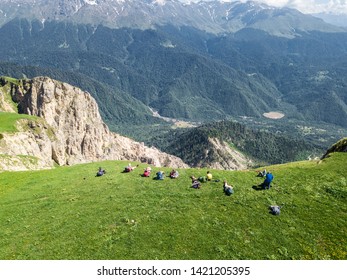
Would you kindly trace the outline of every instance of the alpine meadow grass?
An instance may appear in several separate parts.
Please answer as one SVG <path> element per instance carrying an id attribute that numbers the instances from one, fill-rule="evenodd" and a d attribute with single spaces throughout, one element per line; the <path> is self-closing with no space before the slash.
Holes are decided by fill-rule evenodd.
<path id="1" fill-rule="evenodd" d="M 306 161 L 266 167 L 275 177 L 270 190 L 260 190 L 257 186 L 263 179 L 256 177 L 256 170 L 242 171 L 228 171 L 212 170 L 213 181 L 202 183 L 202 189 L 192 189 L 189 176 L 205 176 L 208 169 L 179 169 L 180 176 L 176 179 L 165 178 L 161 181 L 152 179 L 157 171 L 162 169 L 167 175 L 171 169 L 153 167 L 152 175 L 149 179 L 140 176 L 146 166 L 142 164 L 131 173 L 121 173 L 128 162 L 120 161 L 111 161 L 56 168 L 52 170 L 0 173 L 0 260 L 44 260 L 67 259 L 86 260 L 109 259 L 135 260 L 243 259 L 258 260 L 299 259 L 347 259 L 347 177 L 346 173 L 347 153 L 335 153 L 322 161 Z M 234 186 L 234 195 L 226 196 L 223 192 L 222 186 L 224 178 Z M 273 204 L 282 205 L 281 214 L 277 216 L 269 214 L 268 206 Z M 106 169 L 106 175 L 99 177 L 95 176 L 99 165 Z"/>
<path id="2" fill-rule="evenodd" d="M 33 120 L 38 120 L 38 118 L 34 116 L 31 116 L 23 114 L 12 113 L 4 112 L 0 112 L 0 133 L 3 132 L 8 132 L 10 133 L 17 132 L 17 121 L 20 120 L 24 119 Z"/>

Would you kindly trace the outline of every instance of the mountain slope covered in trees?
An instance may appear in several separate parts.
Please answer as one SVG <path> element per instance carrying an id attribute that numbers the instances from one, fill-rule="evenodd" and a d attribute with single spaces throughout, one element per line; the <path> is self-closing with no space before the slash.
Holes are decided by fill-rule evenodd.
<path id="1" fill-rule="evenodd" d="M 275 164 L 305 159 L 309 156 L 314 157 L 323 153 L 322 148 L 305 141 L 301 138 L 295 138 L 285 134 L 277 134 L 250 128 L 237 122 L 229 121 L 208 123 L 192 129 L 177 131 L 169 136 L 163 137 L 154 137 L 151 141 L 160 148 L 179 157 L 192 166 L 209 167 L 214 166 L 214 163 L 225 161 L 232 156 L 228 152 L 227 147 L 240 152 L 249 158 L 248 166 L 262 165 L 267 164 Z M 217 139 L 220 142 L 225 144 L 224 149 L 224 153 L 215 148 L 213 139 Z"/>
<path id="2" fill-rule="evenodd" d="M 138 138 L 143 138 L 144 132 L 160 131 L 156 125 L 168 128 L 163 119 L 152 116 L 151 108 L 163 117 L 201 123 L 227 119 L 236 119 L 243 122 L 252 121 L 252 125 L 261 124 L 266 128 L 274 121 L 265 117 L 268 112 L 279 112 L 284 116 L 283 121 L 279 121 L 273 126 L 290 134 L 302 128 L 304 136 L 312 138 L 312 131 L 326 131 L 322 135 L 318 132 L 314 140 L 325 145 L 335 142 L 347 128 L 347 55 L 347 32 L 343 29 L 334 27 L 314 18 L 289 9 L 277 9 L 252 2 L 242 3 L 225 3 L 217 2 L 183 5 L 177 1 L 168 1 L 162 7 L 162 12 L 169 13 L 176 6 L 182 21 L 172 22 L 168 16 L 165 21 L 156 21 L 160 7 L 153 1 L 117 1 L 117 5 L 126 5 L 129 10 L 142 4 L 138 12 L 146 11 L 148 17 L 152 19 L 151 28 L 130 22 L 125 26 L 119 16 L 114 20 L 121 25 L 111 26 L 95 17 L 87 24 L 77 16 L 72 19 L 72 14 L 89 15 L 91 11 L 110 5 L 111 1 L 96 1 L 94 6 L 85 1 L 65 2 L 59 1 L 59 11 L 56 16 L 42 18 L 38 15 L 47 15 L 54 10 L 46 10 L 53 2 L 40 6 L 38 0 L 31 11 L 42 8 L 48 13 L 31 13 L 28 7 L 26 16 L 19 11 L 31 1 L 15 0 L 21 5 L 13 6 L 6 1 L 9 13 L 0 15 L 3 21 L 0 27 L 1 49 L 0 75 L 12 76 L 18 78 L 44 75 L 72 84 L 90 92 L 97 101 L 104 119 L 110 127 Z M 191 24 L 183 24 L 184 12 L 195 6 L 201 14 L 194 13 Z M 208 14 L 202 21 L 198 16 Z"/>
<path id="3" fill-rule="evenodd" d="M 226 116 L 248 116 L 261 117 L 263 113 L 270 111 L 281 111 L 289 118 L 312 121 L 322 121 L 346 127 L 344 120 L 347 115 L 346 96 L 344 89 L 346 85 L 346 34 L 329 35 L 321 33 L 302 34 L 302 37 L 292 39 L 275 37 L 253 30 L 244 30 L 234 34 L 219 36 L 203 33 L 191 28 L 182 30 L 167 26 L 154 30 L 114 29 L 100 26 L 96 27 L 54 22 L 41 23 L 24 20 L 15 20 L 0 28 L 0 34 L 3 39 L 0 49 L 3 55 L 1 59 L 24 65 L 73 72 L 90 78 L 106 85 L 110 92 L 122 103 L 120 96 L 127 98 L 131 96 L 145 105 L 155 108 L 162 116 L 202 121 L 214 119 L 222 119 Z M 101 104 L 106 102 L 104 93 L 100 92 L 97 98 Z M 5 68 L 1 74 L 8 75 Z M 110 112 L 117 109 L 107 108 Z M 78 86 L 84 87 L 81 81 Z"/>

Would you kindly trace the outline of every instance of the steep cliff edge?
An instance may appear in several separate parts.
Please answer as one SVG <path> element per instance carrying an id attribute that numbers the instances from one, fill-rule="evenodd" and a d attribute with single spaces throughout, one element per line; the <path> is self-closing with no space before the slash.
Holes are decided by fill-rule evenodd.
<path id="1" fill-rule="evenodd" d="M 329 148 L 326 152 L 322 157 L 322 159 L 329 157 L 330 154 L 336 152 L 347 152 L 347 137 L 342 139 L 341 139 Z"/>
<path id="2" fill-rule="evenodd" d="M 3 133 L 0 142 L 0 153 L 3 157 L 7 155 L 29 155 L 37 158 L 46 164 L 40 164 L 40 168 L 53 166 L 54 162 L 59 165 L 70 165 L 95 161 L 108 160 L 126 160 L 146 162 L 157 166 L 188 167 L 180 158 L 162 152 L 155 148 L 151 148 L 130 139 L 111 132 L 100 116 L 97 103 L 90 94 L 68 84 L 57 81 L 47 77 L 38 77 L 31 80 L 24 80 L 14 81 L 2 78 L 0 82 L 1 87 L 0 94 L 0 110 L 12 112 L 18 107 L 18 113 L 36 116 L 43 119 L 40 130 L 38 123 L 34 121 L 26 125 L 27 130 L 20 129 L 15 133 Z M 28 149 L 29 143 L 37 147 Z M 36 134 L 39 129 L 41 134 Z M 7 170 L 12 168 L 2 168 Z M 11 101 L 7 96 L 10 95 Z M 15 103 L 15 107 L 11 102 Z"/>

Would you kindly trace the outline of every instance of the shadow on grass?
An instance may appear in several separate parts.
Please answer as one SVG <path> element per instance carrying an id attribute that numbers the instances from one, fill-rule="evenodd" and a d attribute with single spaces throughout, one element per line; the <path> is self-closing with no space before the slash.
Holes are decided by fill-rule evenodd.
<path id="1" fill-rule="evenodd" d="M 150 178 L 151 177 L 150 173 L 149 176 L 145 176 L 142 172 L 142 175 L 140 172 L 139 176 L 145 178 Z"/>
<path id="2" fill-rule="evenodd" d="M 154 178 L 153 176 L 153 180 L 162 181 L 164 180 L 164 178 L 160 179 L 155 176 Z"/>
<path id="3" fill-rule="evenodd" d="M 253 185 L 252 188 L 253 189 L 257 191 L 260 191 L 265 190 L 262 184 L 260 185 Z"/>

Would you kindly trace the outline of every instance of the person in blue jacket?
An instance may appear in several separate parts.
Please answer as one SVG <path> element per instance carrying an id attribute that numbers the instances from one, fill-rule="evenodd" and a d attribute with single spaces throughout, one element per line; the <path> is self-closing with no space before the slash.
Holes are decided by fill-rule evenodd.
<path id="1" fill-rule="evenodd" d="M 264 189 L 270 189 L 271 185 L 271 181 L 272 182 L 274 177 L 271 172 L 267 172 L 265 176 L 265 181 L 264 179 L 263 185 Z"/>
<path id="2" fill-rule="evenodd" d="M 163 171 L 159 171 L 155 174 L 157 175 L 156 179 L 159 180 L 163 180 L 164 178 L 164 172 Z"/>

